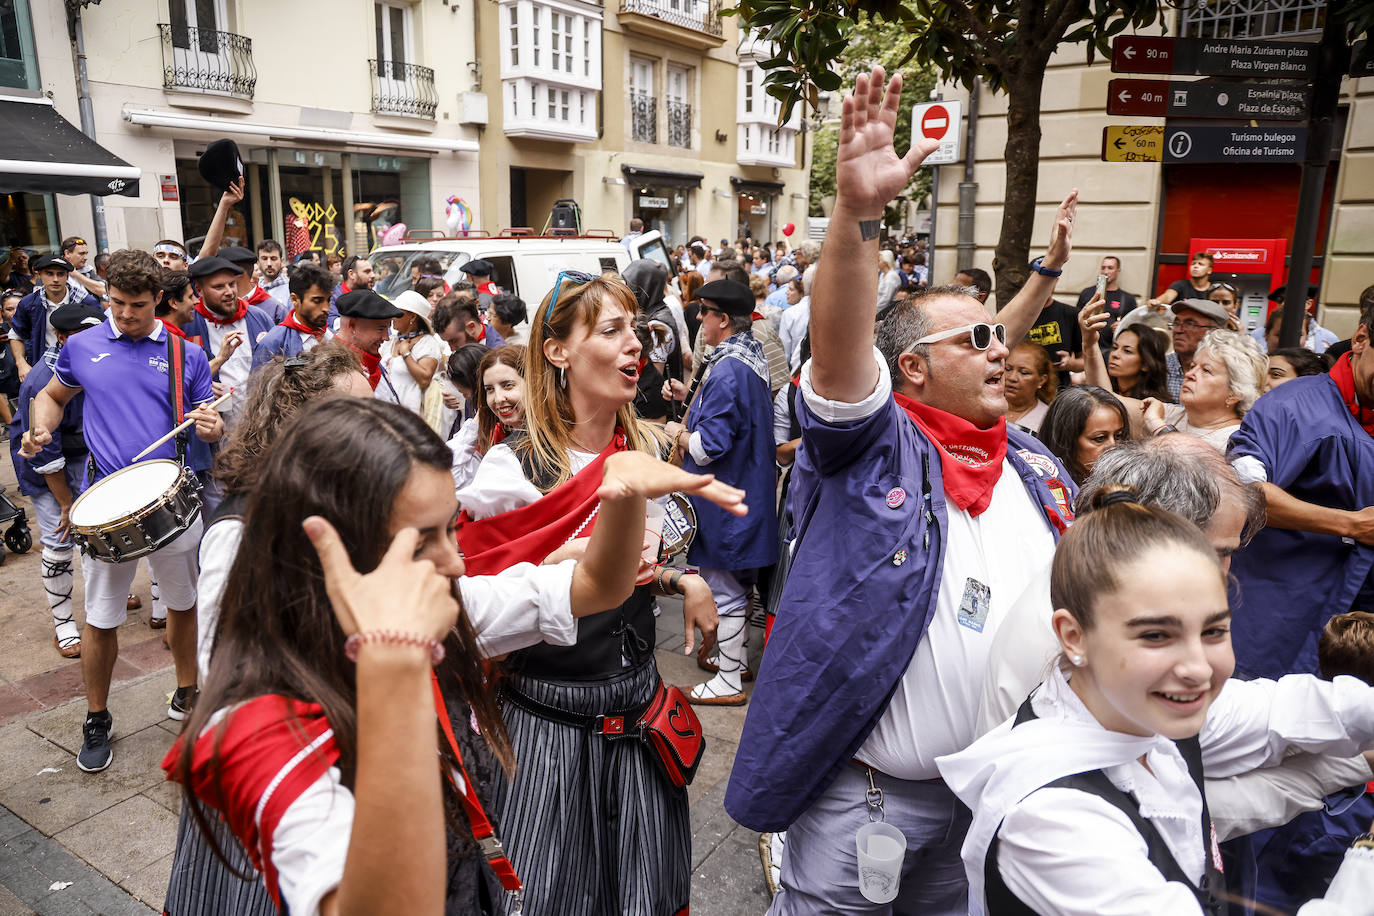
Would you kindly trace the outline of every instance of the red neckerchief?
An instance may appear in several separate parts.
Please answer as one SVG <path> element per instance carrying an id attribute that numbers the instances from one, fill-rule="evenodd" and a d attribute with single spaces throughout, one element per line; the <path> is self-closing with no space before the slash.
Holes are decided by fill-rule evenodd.
<path id="1" fill-rule="evenodd" d="M 313 328 L 302 321 L 298 318 L 294 309 L 289 312 L 287 316 L 280 324 L 285 327 L 292 329 L 314 336 L 317 340 L 321 339 L 326 329 L 325 327 L 318 328 Z"/>
<path id="2" fill-rule="evenodd" d="M 240 297 L 237 301 L 237 311 L 231 318 L 223 319 L 206 307 L 202 300 L 198 300 L 194 309 L 214 325 L 220 327 L 233 324 L 244 318 L 247 312 L 248 302 Z"/>
<path id="3" fill-rule="evenodd" d="M 169 333 L 184 339 L 189 339 L 182 329 L 165 318 L 161 318 L 157 319 L 162 323 Z"/>
<path id="4" fill-rule="evenodd" d="M 476 290 L 480 293 L 485 293 L 492 296 L 500 295 L 500 290 L 490 279 L 479 286 Z"/>
<path id="5" fill-rule="evenodd" d="M 618 428 L 611 442 L 587 467 L 534 503 L 481 520 L 472 520 L 465 511 L 459 517 L 457 538 L 465 559 L 467 575 L 494 575 L 520 562 L 540 563 L 551 553 L 573 538 L 589 535 L 593 529 L 599 503 L 597 492 L 601 484 L 605 460 L 612 454 L 629 448 L 624 431 Z"/>
<path id="6" fill-rule="evenodd" d="M 756 310 L 751 313 L 751 321 L 757 321 L 764 320 L 765 316 L 761 313 Z"/>
<path id="7" fill-rule="evenodd" d="M 491 434 L 489 447 L 500 443 L 507 438 L 507 432 L 504 426 L 498 422 L 493 429 Z"/>
<path id="8" fill-rule="evenodd" d="M 375 391 L 381 379 L 381 355 L 374 355 L 360 349 L 349 342 L 344 343 L 358 356 L 367 374 L 371 387 Z"/>
<path id="9" fill-rule="evenodd" d="M 1352 354 L 1348 352 L 1338 359 L 1329 372 L 1330 377 L 1337 386 L 1350 413 L 1368 434 L 1374 435 L 1374 411 L 1361 405 L 1355 392 L 1353 372 Z"/>
<path id="10" fill-rule="evenodd" d="M 1006 419 L 1001 417 L 993 427 L 982 430 L 966 420 L 941 410 L 920 403 L 902 394 L 894 393 L 895 400 L 924 434 L 939 446 L 943 483 L 947 495 L 957 508 L 977 517 L 990 505 L 993 490 L 1001 474 L 1007 446 Z"/>
<path id="11" fill-rule="evenodd" d="M 248 305 L 257 305 L 273 297 L 255 282 L 253 289 L 245 300 Z"/>
<path id="12" fill-rule="evenodd" d="M 340 285 L 340 296 L 348 293 L 352 291 L 347 283 L 341 282 Z"/>

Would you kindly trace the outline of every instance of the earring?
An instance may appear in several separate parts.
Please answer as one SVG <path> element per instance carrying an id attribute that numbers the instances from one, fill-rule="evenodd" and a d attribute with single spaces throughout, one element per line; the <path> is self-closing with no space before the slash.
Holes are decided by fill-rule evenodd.
<path id="1" fill-rule="evenodd" d="M 562 389 L 566 389 L 566 375 L 565 370 L 562 366 L 557 369 L 558 375 L 558 386 Z"/>
<path id="2" fill-rule="evenodd" d="M 1077 667 L 1081 667 L 1085 662 L 1085 658 L 1080 654 L 1075 654 L 1070 657 L 1071 664 Z"/>

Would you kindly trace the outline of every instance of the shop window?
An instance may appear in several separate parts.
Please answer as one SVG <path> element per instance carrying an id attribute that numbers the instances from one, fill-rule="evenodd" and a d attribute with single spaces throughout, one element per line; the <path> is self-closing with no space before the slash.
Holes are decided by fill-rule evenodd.
<path id="1" fill-rule="evenodd" d="M 36 90 L 40 87 L 33 33 L 28 0 L 11 0 L 0 4 L 0 86 L 32 90 Z"/>

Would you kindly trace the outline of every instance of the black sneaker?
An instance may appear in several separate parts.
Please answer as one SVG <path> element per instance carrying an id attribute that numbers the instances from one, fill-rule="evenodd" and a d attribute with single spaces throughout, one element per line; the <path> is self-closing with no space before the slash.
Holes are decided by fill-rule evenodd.
<path id="1" fill-rule="evenodd" d="M 83 746 L 77 757 L 77 766 L 84 772 L 99 772 L 109 767 L 113 758 L 111 743 L 113 723 L 111 714 L 107 710 L 97 713 L 89 713 L 83 725 Z"/>
<path id="2" fill-rule="evenodd" d="M 198 691 L 195 685 L 176 688 L 170 700 L 167 714 L 169 718 L 180 721 L 184 720 L 191 714 Z"/>

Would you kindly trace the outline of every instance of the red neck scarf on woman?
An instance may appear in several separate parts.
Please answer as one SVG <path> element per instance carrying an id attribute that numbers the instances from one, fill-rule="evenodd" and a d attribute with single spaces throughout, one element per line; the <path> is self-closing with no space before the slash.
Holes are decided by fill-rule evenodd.
<path id="1" fill-rule="evenodd" d="M 317 340 L 322 338 L 326 327 L 315 328 L 310 326 L 302 321 L 298 318 L 295 310 L 293 308 L 288 314 L 285 319 L 281 322 L 282 326 L 307 334 L 314 336 Z"/>
<path id="2" fill-rule="evenodd" d="M 1001 417 L 993 427 L 982 430 L 966 420 L 941 410 L 920 403 L 898 392 L 893 398 L 924 434 L 939 446 L 943 484 L 947 496 L 959 509 L 977 517 L 990 505 L 993 490 L 1001 474 L 1007 446 L 1006 419 Z"/>
<path id="3" fill-rule="evenodd" d="M 602 482 L 604 463 L 611 454 L 629 449 L 624 430 L 617 428 L 610 444 L 584 469 L 534 503 L 481 520 L 472 520 L 465 512 L 460 515 L 457 534 L 459 546 L 463 552 L 468 575 L 493 575 L 520 562 L 540 563 L 551 553 L 575 537 L 588 536 L 593 529 L 599 502 L 596 494 Z"/>
<path id="4" fill-rule="evenodd" d="M 1356 394 L 1353 372 L 1352 354 L 1348 352 L 1339 358 L 1328 373 L 1337 386 L 1349 411 L 1354 418 L 1370 435 L 1374 435 L 1374 411 L 1361 405 Z"/>
<path id="5" fill-rule="evenodd" d="M 236 300 L 237 304 L 237 312 L 231 317 L 225 319 L 208 309 L 204 304 L 203 300 L 196 302 L 195 310 L 213 324 L 218 327 L 232 324 L 244 318 L 247 312 L 248 303 L 242 298 Z"/>

